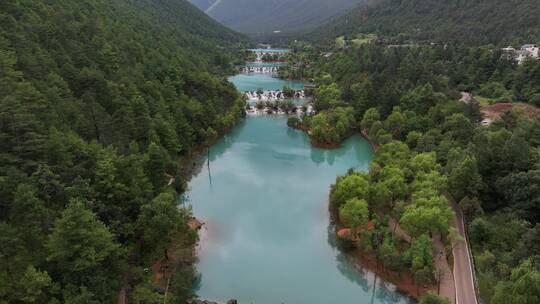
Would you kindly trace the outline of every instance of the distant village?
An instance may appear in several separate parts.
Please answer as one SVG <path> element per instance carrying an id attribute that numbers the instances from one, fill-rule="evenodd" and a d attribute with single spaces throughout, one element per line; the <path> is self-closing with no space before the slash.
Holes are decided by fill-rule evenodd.
<path id="1" fill-rule="evenodd" d="M 511 58 L 515 59 L 518 63 L 518 64 L 522 64 L 526 59 L 530 58 L 535 59 L 539 59 L 540 55 L 540 50 L 538 46 L 534 44 L 526 44 L 520 47 L 520 49 L 516 49 L 510 46 L 502 49 L 506 56 L 508 56 Z"/>
<path id="2" fill-rule="evenodd" d="M 359 37 L 355 39 L 347 39 L 343 36 L 336 38 L 335 44 L 338 49 L 346 49 L 366 43 L 375 42 L 379 44 L 385 44 L 387 48 L 411 48 L 420 45 L 416 43 L 392 44 L 388 44 L 383 39 L 379 38 L 375 35 L 359 35 Z M 522 64 L 527 59 L 540 59 L 540 48 L 535 44 L 524 44 L 519 48 L 515 48 L 511 46 L 501 49 L 505 55 L 510 59 L 514 59 L 518 64 Z M 320 55 L 326 58 L 333 56 L 333 52 L 324 52 Z M 431 42 L 430 45 L 435 46 L 436 42 Z M 447 46 L 445 43 L 444 47 L 446 50 Z"/>

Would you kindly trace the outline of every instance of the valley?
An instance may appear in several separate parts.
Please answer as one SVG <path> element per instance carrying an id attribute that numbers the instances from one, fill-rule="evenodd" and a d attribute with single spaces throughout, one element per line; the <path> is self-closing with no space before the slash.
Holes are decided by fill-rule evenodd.
<path id="1" fill-rule="evenodd" d="M 540 52 L 540 8 L 534 1 L 342 0 L 252 0 L 80 0 L 4 0 L 0 5 L 0 240 L 0 303 L 82 303 L 269 304 L 278 303 L 537 304 L 540 297 Z"/>
<path id="2" fill-rule="evenodd" d="M 187 202 L 192 203 L 194 215 L 205 223 L 200 238 L 197 268 L 202 274 L 195 291 L 203 299 L 218 301 L 233 298 L 242 303 L 327 303 L 337 299 L 342 303 L 354 303 L 365 300 L 371 303 L 414 303 L 399 293 L 394 285 L 379 278 L 372 272 L 353 262 L 336 247 L 336 240 L 326 207 L 327 187 L 338 174 L 343 174 L 350 168 L 366 170 L 373 153 L 368 143 L 359 136 L 352 137 L 339 149 L 329 151 L 311 147 L 307 136 L 300 131 L 288 129 L 285 115 L 263 115 L 252 116 L 249 110 L 247 119 L 210 149 L 210 154 L 202 159 L 203 166 L 190 182 Z M 264 91 L 277 89 L 271 75 L 255 78 L 254 86 Z M 245 84 L 240 74 L 230 79 L 239 90 L 245 90 Z M 251 72 L 245 77 L 253 77 L 259 74 Z"/>
<path id="3" fill-rule="evenodd" d="M 210 16 L 225 25 L 237 31 L 252 35 L 263 35 L 296 32 L 309 30 L 326 21 L 333 17 L 337 17 L 356 6 L 364 2 L 364 0 L 335 0 L 331 1 L 321 0 L 274 0 L 270 1 L 258 0 L 220 0 L 216 1 L 198 0 L 191 1 Z"/>

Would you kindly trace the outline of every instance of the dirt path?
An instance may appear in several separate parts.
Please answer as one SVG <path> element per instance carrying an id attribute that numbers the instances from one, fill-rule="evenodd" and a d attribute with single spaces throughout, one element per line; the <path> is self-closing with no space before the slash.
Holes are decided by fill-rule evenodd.
<path id="1" fill-rule="evenodd" d="M 439 294 L 443 297 L 447 298 L 451 303 L 455 303 L 456 295 L 456 290 L 453 273 L 448 263 L 446 253 L 445 247 L 439 234 L 432 236 L 432 240 L 435 250 L 434 262 L 437 274 L 440 281 L 439 290 Z M 395 219 L 389 218 L 389 227 L 394 230 L 396 235 L 409 243 L 411 243 L 412 238 L 403 230 Z"/>
<path id="2" fill-rule="evenodd" d="M 500 120 L 504 114 L 514 109 L 521 110 L 527 117 L 532 118 L 536 117 L 540 114 L 540 110 L 536 107 L 530 104 L 522 103 L 497 103 L 491 105 L 481 106 L 481 111 L 485 118 L 494 121 Z"/>
<path id="3" fill-rule="evenodd" d="M 435 265 L 437 270 L 437 274 L 439 282 L 439 295 L 448 299 L 451 303 L 455 303 L 456 299 L 456 290 L 454 278 L 452 270 L 449 265 L 447 259 L 445 247 L 441 239 L 440 234 L 435 234 L 432 238 L 436 253 L 435 258 Z"/>
<path id="4" fill-rule="evenodd" d="M 472 265 L 469 247 L 467 240 L 463 216 L 461 210 L 455 200 L 449 193 L 445 193 L 445 195 L 450 203 L 450 204 L 456 215 L 453 224 L 459 233 L 463 237 L 463 241 L 458 242 L 453 245 L 454 267 L 453 271 L 456 288 L 456 304 L 477 304 L 476 290 L 475 286 L 473 265 Z"/>
<path id="5" fill-rule="evenodd" d="M 404 240 L 409 243 L 411 243 L 412 239 L 400 226 L 398 222 L 393 218 L 389 218 L 389 226 L 397 236 L 398 236 Z"/>

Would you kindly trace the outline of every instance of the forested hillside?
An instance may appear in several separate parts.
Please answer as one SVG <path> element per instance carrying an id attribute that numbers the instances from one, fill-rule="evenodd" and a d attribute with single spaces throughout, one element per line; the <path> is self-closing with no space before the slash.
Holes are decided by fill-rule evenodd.
<path id="1" fill-rule="evenodd" d="M 398 48 L 382 46 L 376 43 L 368 43 L 358 47 L 332 51 L 329 56 L 321 56 L 321 50 L 309 45 L 298 45 L 290 55 L 291 61 L 303 64 L 283 72 L 315 79 L 318 86 L 314 93 L 318 114 L 289 123 L 310 131 L 312 143 L 323 146 L 335 146 L 354 132 L 362 132 L 378 149 L 369 174 L 349 172 L 347 176 L 338 178 L 330 196 L 331 207 L 353 231 L 370 220 L 374 223 L 373 231 L 357 231 L 359 241 L 354 245 L 373 256 L 390 270 L 411 273 L 418 282 L 437 283 L 438 274 L 434 266 L 436 252 L 429 238 L 441 232 L 448 246 L 457 239 L 451 228 L 448 199 L 452 198 L 457 201 L 464 215 L 474 256 L 480 296 L 485 303 L 500 304 L 536 303 L 539 296 L 540 276 L 540 237 L 539 178 L 540 120 L 537 109 L 529 105 L 540 105 L 540 60 L 530 59 L 520 65 L 490 47 L 432 46 L 402 47 Z M 501 113 L 501 117 L 490 124 L 480 124 L 487 101 L 461 100 L 460 90 L 489 96 L 489 103 L 504 102 L 514 106 L 516 101 L 528 103 L 525 112 L 518 107 Z M 415 241 L 405 247 L 388 224 L 389 218 L 394 218 Z"/>
<path id="2" fill-rule="evenodd" d="M 0 2 L 0 243 L 0 303 L 112 303 L 124 282 L 132 288 L 132 296 L 136 303 L 154 303 L 162 297 L 153 291 L 150 275 L 142 270 L 166 255 L 172 239 L 176 239 L 176 245 L 190 253 L 196 237 L 187 227 L 189 211 L 177 207 L 177 192 L 182 190 L 183 182 L 178 160 L 188 157 L 198 148 L 215 140 L 217 136 L 233 126 L 244 113 L 236 89 L 221 76 L 231 70 L 232 46 L 244 38 L 213 21 L 184 0 L 147 1 L 143 0 L 53 0 L 47 1 L 5 0 Z M 190 294 L 194 272 L 189 263 L 179 265 L 169 290 L 178 304 Z"/>
<path id="3" fill-rule="evenodd" d="M 391 37 L 393 41 L 397 43 L 409 40 L 419 41 L 426 40 L 433 40 L 444 43 L 448 42 L 470 44 L 507 43 L 537 42 L 540 38 L 540 7 L 537 0 L 471 0 L 467 1 L 457 0 L 444 1 L 440 0 L 371 0 L 368 4 L 357 9 L 343 17 L 337 18 L 332 22 L 309 35 L 305 38 L 333 41 L 335 37 L 344 35 L 353 39 L 358 33 L 376 33 L 386 38 Z"/>
<path id="4" fill-rule="evenodd" d="M 221 41 L 212 41 L 217 44 L 221 42 L 229 43 L 246 39 L 235 32 L 223 26 L 198 9 L 188 1 L 170 0 L 156 0 L 152 1 L 144 0 L 128 0 L 133 6 L 146 13 L 151 17 L 161 21 L 159 23 L 166 23 L 172 26 L 178 27 L 185 31 L 196 35 L 200 35 L 206 38 L 212 38 Z"/>

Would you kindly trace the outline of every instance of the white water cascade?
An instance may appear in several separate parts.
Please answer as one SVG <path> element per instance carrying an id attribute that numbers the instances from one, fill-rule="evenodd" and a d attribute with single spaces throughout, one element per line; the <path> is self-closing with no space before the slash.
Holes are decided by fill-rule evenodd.
<path id="1" fill-rule="evenodd" d="M 246 98 L 250 101 L 272 101 L 281 100 L 289 98 L 298 99 L 304 99 L 306 98 L 304 90 L 296 90 L 292 97 L 286 97 L 284 93 L 280 90 L 266 90 L 268 91 L 258 92 L 257 91 L 245 92 Z"/>
<path id="2" fill-rule="evenodd" d="M 270 73 L 274 74 L 278 72 L 278 67 L 276 66 L 259 66 L 261 67 L 253 66 L 245 66 L 247 67 L 243 67 L 239 70 L 243 73 Z"/>

